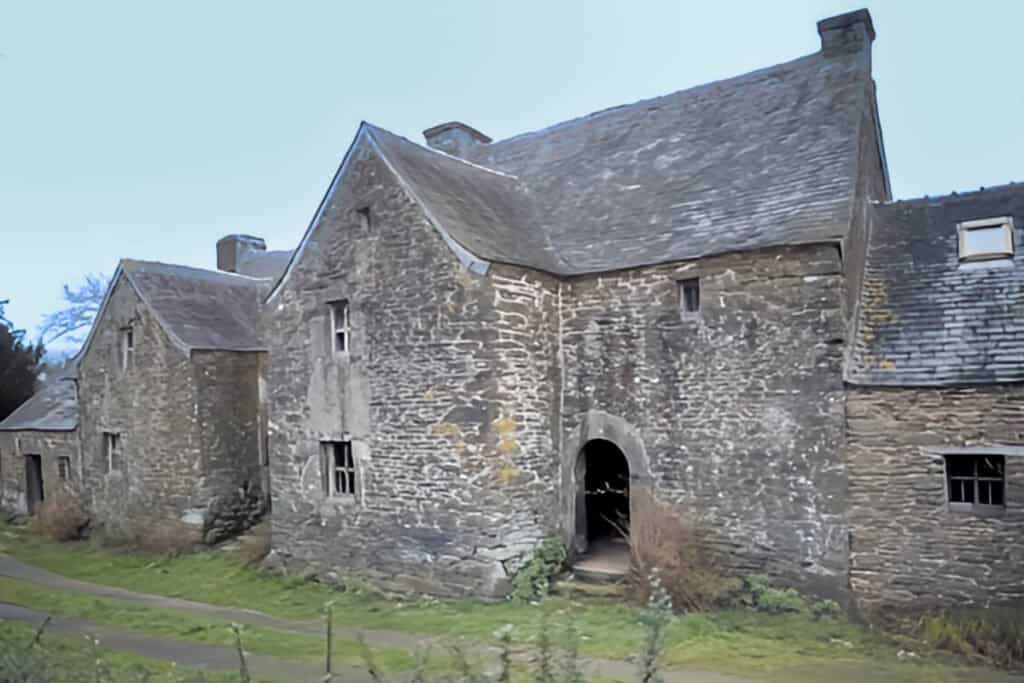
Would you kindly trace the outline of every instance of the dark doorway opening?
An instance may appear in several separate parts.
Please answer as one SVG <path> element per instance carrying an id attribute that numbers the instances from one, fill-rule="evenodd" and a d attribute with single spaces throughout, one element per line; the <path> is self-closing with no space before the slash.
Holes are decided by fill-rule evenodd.
<path id="1" fill-rule="evenodd" d="M 600 438 L 589 442 L 585 445 L 580 457 L 584 462 L 584 505 L 581 511 L 585 512 L 585 537 L 588 545 L 600 540 L 622 538 L 629 528 L 629 465 L 624 455 L 614 443 Z"/>
<path id="2" fill-rule="evenodd" d="M 41 455 L 25 455 L 26 491 L 26 500 L 29 515 L 34 515 L 44 499 L 44 494 L 42 472 L 41 459 Z"/>
<path id="3" fill-rule="evenodd" d="M 628 461 L 620 449 L 611 441 L 596 439 L 586 443 L 578 457 L 575 474 L 577 490 L 576 495 L 576 525 L 574 547 L 577 558 L 573 566 L 574 575 L 581 580 L 618 581 L 628 572 L 630 555 L 627 541 L 630 519 L 630 474 Z"/>

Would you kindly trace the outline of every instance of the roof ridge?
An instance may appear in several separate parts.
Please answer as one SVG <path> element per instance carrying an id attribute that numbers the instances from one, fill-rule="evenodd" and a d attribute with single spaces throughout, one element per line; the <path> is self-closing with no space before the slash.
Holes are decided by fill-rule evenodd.
<path id="1" fill-rule="evenodd" d="M 375 131 L 380 131 L 398 138 L 427 152 L 440 155 L 482 171 L 487 172 L 505 178 L 517 181 L 521 181 L 518 176 L 485 166 L 428 146 L 420 144 L 409 139 L 404 136 L 387 129 L 365 121 L 363 122 L 372 136 Z"/>
<path id="2" fill-rule="evenodd" d="M 484 147 L 492 147 L 534 136 L 554 132 L 562 128 L 581 124 L 609 114 L 644 105 L 687 93 L 696 93 L 729 84 L 735 84 L 745 79 L 755 80 L 756 78 L 774 70 L 794 67 L 799 64 L 821 56 L 821 52 L 815 52 L 797 58 L 744 73 L 703 83 L 628 103 L 611 106 L 555 123 L 545 127 L 520 133 L 490 143 Z"/>
<path id="3" fill-rule="evenodd" d="M 1018 189 L 1024 192 L 1024 181 L 1011 181 L 999 185 L 987 186 L 981 186 L 976 189 L 966 190 L 953 190 L 946 194 L 936 195 L 925 195 L 914 197 L 895 199 L 888 202 L 880 202 L 876 204 L 884 207 L 928 201 L 944 200 L 955 198 L 971 198 L 984 193 L 993 192 L 999 192 L 1014 189 Z"/>
<path id="4" fill-rule="evenodd" d="M 211 269 L 182 264 L 170 263 L 152 260 L 124 258 L 120 261 L 127 266 L 126 271 L 130 270 L 139 265 L 148 265 L 180 270 L 184 270 L 203 275 L 218 278 L 239 280 L 238 284 L 265 284 L 270 278 L 262 278 L 215 269 Z"/>

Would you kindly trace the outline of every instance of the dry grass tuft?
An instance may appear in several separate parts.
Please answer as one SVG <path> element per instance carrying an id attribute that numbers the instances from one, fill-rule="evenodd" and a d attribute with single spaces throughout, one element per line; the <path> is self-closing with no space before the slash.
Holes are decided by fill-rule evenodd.
<path id="1" fill-rule="evenodd" d="M 271 524 L 269 519 L 266 519 L 238 538 L 239 550 L 239 557 L 248 565 L 257 565 L 267 556 L 271 548 Z"/>
<path id="2" fill-rule="evenodd" d="M 64 491 L 45 501 L 38 510 L 31 520 L 31 527 L 34 532 L 55 541 L 63 542 L 81 539 L 88 531 L 90 519 L 77 495 Z"/>
<path id="3" fill-rule="evenodd" d="M 647 492 L 634 492 L 628 537 L 632 559 L 632 579 L 640 600 L 646 604 L 657 582 L 671 597 L 674 609 L 687 612 L 706 611 L 720 604 L 737 589 L 737 581 L 725 578 L 720 574 L 711 556 L 703 550 L 701 534 L 698 528 L 690 523 L 681 511 L 670 505 L 658 501 Z"/>

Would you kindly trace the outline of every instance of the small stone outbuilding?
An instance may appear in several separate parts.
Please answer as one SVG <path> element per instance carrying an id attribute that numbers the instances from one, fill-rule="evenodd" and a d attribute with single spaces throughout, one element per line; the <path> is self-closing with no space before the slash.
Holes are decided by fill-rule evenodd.
<path id="1" fill-rule="evenodd" d="M 76 487 L 81 481 L 82 474 L 79 435 L 79 418 L 73 367 L 60 373 L 0 423 L 0 510 L 22 515 L 34 514 L 47 497 L 57 494 L 67 487 Z"/>

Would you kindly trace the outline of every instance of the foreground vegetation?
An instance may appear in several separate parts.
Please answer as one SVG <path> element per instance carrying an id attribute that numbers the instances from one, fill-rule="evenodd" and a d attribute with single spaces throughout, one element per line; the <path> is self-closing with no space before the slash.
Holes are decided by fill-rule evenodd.
<path id="1" fill-rule="evenodd" d="M 167 558 L 113 551 L 90 542 L 56 544 L 34 536 L 25 529 L 0 525 L 0 551 L 69 577 L 159 595 L 177 597 L 229 607 L 242 607 L 289 619 L 320 620 L 325 603 L 333 603 L 334 622 L 340 627 L 395 631 L 478 643 L 507 641 L 510 648 L 536 650 L 541 644 L 541 621 L 547 614 L 560 634 L 571 623 L 581 656 L 635 661 L 648 645 L 647 611 L 622 604 L 621 598 L 584 597 L 573 593 L 550 596 L 540 605 L 528 602 L 485 603 L 481 601 L 383 595 L 355 582 L 340 590 L 299 579 L 270 576 L 248 567 L 233 553 L 215 551 Z M 837 616 L 805 610 L 770 614 L 745 607 L 679 616 L 667 623 L 659 645 L 659 661 L 667 668 L 706 670 L 780 680 L 885 681 L 1011 681 L 998 673 L 961 666 L 922 641 L 889 636 L 849 623 Z M 230 632 L 210 619 L 176 611 L 52 591 L 4 579 L 0 584 L 0 599 L 129 630 L 217 644 L 230 644 Z M 311 659 L 323 651 L 322 636 L 253 628 L 246 631 L 246 650 L 295 659 Z M 371 649 L 370 655 L 382 670 L 408 670 L 415 666 L 415 654 L 395 648 Z M 337 659 L 348 664 L 363 658 L 358 643 L 335 639 Z M 450 655 L 434 668 L 460 668 Z"/>

